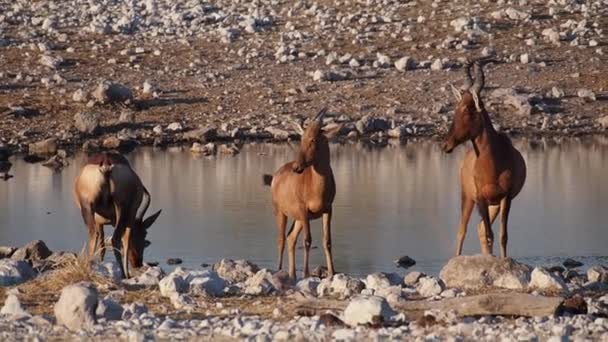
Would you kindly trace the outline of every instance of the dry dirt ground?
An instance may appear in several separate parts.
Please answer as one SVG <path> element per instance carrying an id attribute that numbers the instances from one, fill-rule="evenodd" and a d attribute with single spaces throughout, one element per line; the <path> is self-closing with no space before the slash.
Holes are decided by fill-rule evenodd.
<path id="1" fill-rule="evenodd" d="M 365 115 L 380 116 L 399 123 L 416 123 L 431 127 L 424 135 L 439 136 L 446 130 L 454 102 L 446 82 L 460 83 L 462 78 L 461 59 L 481 56 L 483 48 L 492 47 L 501 63 L 487 66 L 486 90 L 515 87 L 523 94 L 533 94 L 543 97 L 555 86 L 564 91 L 557 114 L 539 112 L 524 116 L 518 115 L 513 107 L 500 103 L 490 103 L 490 110 L 499 126 L 511 133 L 573 135 L 606 132 L 596 120 L 608 115 L 608 79 L 606 75 L 606 5 L 600 1 L 584 3 L 595 10 L 587 13 L 568 2 L 551 5 L 545 1 L 524 1 L 510 6 L 502 2 L 436 1 L 367 1 L 277 1 L 272 3 L 260 2 L 259 7 L 272 13 L 273 23 L 258 32 L 243 31 L 228 43 L 216 30 L 226 22 L 207 24 L 208 30 L 190 35 L 160 35 L 153 37 L 141 32 L 130 34 L 89 32 L 85 26 L 62 25 L 60 19 L 49 32 L 18 17 L 5 17 L 0 25 L 0 37 L 8 44 L 0 49 L 0 141 L 14 149 L 26 150 L 26 143 L 53 136 L 58 137 L 61 145 L 80 144 L 79 133 L 73 126 L 75 112 L 93 112 L 100 117 L 103 128 L 97 137 L 114 135 L 126 126 L 116 124 L 123 111 L 135 112 L 135 124 L 126 127 L 135 131 L 138 141 L 151 144 L 152 127 L 179 121 L 186 130 L 200 127 L 215 126 L 227 132 L 235 128 L 258 131 L 270 126 L 287 127 L 284 118 L 309 115 L 326 105 L 336 117 L 353 121 Z M 131 105 L 107 105 L 73 101 L 72 95 L 78 88 L 90 93 L 102 79 L 128 85 L 135 92 L 136 100 Z M 559 46 L 548 41 L 541 33 L 547 27 L 568 34 L 568 19 L 573 27 L 586 19 L 587 34 L 580 34 L 575 47 L 569 38 L 562 38 Z M 476 35 L 473 30 L 457 33 L 449 22 L 460 17 L 476 18 L 485 32 Z M 349 70 L 351 77 L 341 81 L 314 81 L 311 73 L 328 70 Z M 340 57 L 350 53 L 362 66 L 327 65 L 321 49 L 327 54 L 334 52 Z M 495 19 L 491 13 L 512 6 L 530 15 L 528 20 Z M 417 64 L 416 70 L 397 71 L 392 63 L 403 56 L 413 57 Z M 217 5 L 236 13 L 249 13 L 254 5 L 225 1 Z M 64 61 L 55 71 L 40 64 L 41 55 L 62 56 Z M 22 6 L 22 12 L 31 14 L 37 10 L 52 16 L 54 9 L 39 10 L 48 2 L 37 1 Z M 276 55 L 281 44 L 293 49 L 294 60 L 281 63 Z M 378 52 L 392 59 L 388 68 L 373 67 Z M 159 98 L 142 94 L 142 85 L 146 80 L 155 86 Z M 576 96 L 580 88 L 595 91 L 596 101 L 590 101 Z M 438 58 L 446 59 L 444 70 L 430 70 L 429 65 Z M 532 62 L 522 65 L 519 55 L 528 53 Z M 28 109 L 24 116 L 13 110 L 16 106 Z M 293 32 L 304 34 L 302 39 L 289 38 Z M 10 9 L 10 2 L 0 2 L 0 9 Z M 390 22 L 373 19 L 384 17 L 393 18 Z M 526 39 L 533 39 L 534 45 L 526 45 Z M 589 46 L 591 38 L 597 46 Z M 547 14 L 554 7 L 554 15 Z"/>

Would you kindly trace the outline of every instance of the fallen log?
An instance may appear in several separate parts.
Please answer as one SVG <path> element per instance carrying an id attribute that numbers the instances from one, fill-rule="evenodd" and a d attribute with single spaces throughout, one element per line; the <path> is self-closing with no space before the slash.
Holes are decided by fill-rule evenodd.
<path id="1" fill-rule="evenodd" d="M 452 311 L 459 317 L 492 315 L 501 316 L 531 317 L 538 316 L 551 316 L 557 314 L 560 307 L 564 300 L 562 297 L 552 297 L 538 296 L 522 293 L 492 293 L 486 294 L 438 300 L 439 301 L 419 300 L 407 301 L 392 306 L 394 310 L 403 313 L 410 320 L 422 318 L 426 310 Z M 320 299 L 308 297 L 296 296 L 296 301 L 298 301 L 297 312 L 308 315 L 314 315 L 321 314 L 327 311 L 343 311 L 348 302 L 332 299 Z"/>

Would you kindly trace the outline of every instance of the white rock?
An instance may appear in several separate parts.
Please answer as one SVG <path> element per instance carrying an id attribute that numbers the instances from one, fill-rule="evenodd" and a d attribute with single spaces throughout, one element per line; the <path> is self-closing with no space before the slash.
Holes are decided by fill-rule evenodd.
<path id="1" fill-rule="evenodd" d="M 103 103 L 121 103 L 131 101 L 133 100 L 133 94 L 130 88 L 124 85 L 118 83 L 114 83 L 109 81 L 102 81 L 97 87 L 92 94 L 96 101 Z"/>
<path id="2" fill-rule="evenodd" d="M 439 59 L 435 59 L 431 65 L 431 70 L 438 71 L 443 69 L 444 65 L 441 59 L 437 58 Z"/>
<path id="3" fill-rule="evenodd" d="M 488 255 L 475 255 L 471 256 L 461 256 L 452 258 L 442 269 L 440 273 L 440 277 L 448 288 L 457 288 L 465 290 L 474 290 L 483 289 L 489 287 L 496 287 L 517 290 L 522 290 L 526 289 L 530 279 L 531 268 L 527 265 L 518 263 L 510 258 L 499 258 Z"/>
<path id="4" fill-rule="evenodd" d="M 252 295 L 267 295 L 278 289 L 274 288 L 272 275 L 267 269 L 262 269 L 253 276 L 247 279 L 244 284 L 244 293 Z"/>
<path id="5" fill-rule="evenodd" d="M 314 296 L 317 296 L 317 289 L 321 281 L 321 279 L 317 277 L 309 277 L 299 281 L 296 285 L 296 289 L 305 293 L 310 294 Z"/>
<path id="6" fill-rule="evenodd" d="M 530 288 L 547 291 L 552 291 L 567 292 L 568 288 L 562 279 L 554 274 L 549 272 L 543 268 L 537 268 L 532 271 L 530 284 L 529 285 Z"/>
<path id="7" fill-rule="evenodd" d="M 221 297 L 224 295 L 226 287 L 229 284 L 215 272 L 210 270 L 201 271 L 190 272 L 185 280 L 188 281 L 189 285 L 190 292 L 194 294 L 202 294 L 214 297 Z"/>
<path id="8" fill-rule="evenodd" d="M 520 57 L 520 62 L 523 64 L 528 64 L 530 61 L 530 57 L 528 53 L 524 53 L 526 54 L 521 54 Z"/>
<path id="9" fill-rule="evenodd" d="M 376 291 L 390 287 L 390 286 L 399 285 L 402 283 L 403 279 L 398 274 L 394 273 L 388 274 L 381 272 L 370 274 L 366 277 L 365 284 L 367 289 L 372 289 Z"/>
<path id="10" fill-rule="evenodd" d="M 64 61 L 60 56 L 42 55 L 44 56 L 41 56 L 39 61 L 41 65 L 42 65 L 54 70 L 58 68 Z"/>
<path id="11" fill-rule="evenodd" d="M 166 129 L 170 131 L 177 132 L 181 131 L 183 130 L 183 126 L 178 122 L 174 122 L 170 124 L 169 124 Z"/>
<path id="12" fill-rule="evenodd" d="M 218 273 L 219 276 L 231 282 L 235 283 L 242 282 L 246 281 L 249 277 L 253 276 L 259 270 L 258 266 L 248 261 L 244 260 L 238 260 L 234 261 L 230 259 L 222 259 L 220 262 L 213 265 L 213 270 Z"/>
<path id="13" fill-rule="evenodd" d="M 98 303 L 98 298 L 97 291 L 94 286 L 88 283 L 79 283 L 67 286 L 62 289 L 60 297 L 54 308 L 55 316 L 58 324 L 64 325 L 71 330 L 91 329 L 96 322 L 96 311 Z"/>
<path id="14" fill-rule="evenodd" d="M 554 44 L 556 45 L 560 45 L 560 36 L 559 32 L 551 28 L 548 28 L 543 30 L 541 34 L 548 40 Z"/>
<path id="15" fill-rule="evenodd" d="M 96 263 L 92 266 L 94 270 L 102 276 L 112 279 L 116 282 L 120 282 L 122 279 L 122 274 L 119 265 L 113 261 L 108 261 L 110 262 Z"/>
<path id="16" fill-rule="evenodd" d="M 337 274 L 330 278 L 324 278 L 321 282 L 317 288 L 317 292 L 319 297 L 326 296 L 337 296 L 341 298 L 345 298 L 361 292 L 365 288 L 365 284 L 361 280 L 354 278 L 352 278 L 344 274 Z"/>
<path id="17" fill-rule="evenodd" d="M 313 74 L 313 80 L 316 81 L 320 81 L 324 80 L 325 76 L 325 74 L 320 70 L 316 70 Z"/>
<path id="18" fill-rule="evenodd" d="M 350 326 L 355 326 L 365 324 L 375 324 L 390 321 L 391 318 L 395 313 L 384 298 L 375 296 L 357 296 L 350 301 L 343 313 L 343 321 Z"/>
<path id="19" fill-rule="evenodd" d="M 415 61 L 410 57 L 406 56 L 401 58 L 395 62 L 395 66 L 397 70 L 402 71 L 411 70 L 415 69 Z"/>
<path id="20" fill-rule="evenodd" d="M 20 284 L 29 280 L 35 277 L 36 273 L 32 268 L 28 262 L 21 260 L 2 259 L 0 262 L 0 286 L 12 286 Z"/>
<path id="21" fill-rule="evenodd" d="M 384 68 L 390 67 L 391 61 L 390 57 L 386 55 L 381 53 L 377 53 L 377 59 L 376 63 L 377 67 Z"/>
<path id="22" fill-rule="evenodd" d="M 439 295 L 443 290 L 443 285 L 441 281 L 432 277 L 424 277 L 419 279 L 416 289 L 419 294 L 424 297 L 431 297 Z"/>
<path id="23" fill-rule="evenodd" d="M 189 288 L 188 282 L 180 275 L 175 271 L 160 280 L 159 284 L 159 288 L 161 295 L 166 297 L 170 297 L 177 293 L 177 294 L 184 293 L 188 292 Z"/>
<path id="24" fill-rule="evenodd" d="M 517 10 L 511 7 L 510 7 L 505 10 L 505 14 L 512 20 L 525 20 L 530 18 L 530 14 L 522 11 Z"/>
<path id="25" fill-rule="evenodd" d="M 0 314 L 9 316 L 12 319 L 19 319 L 25 317 L 30 317 L 31 315 L 23 309 L 19 300 L 17 296 L 13 293 L 9 293 L 6 298 L 4 305 L 0 310 Z"/>
<path id="26" fill-rule="evenodd" d="M 596 95 L 593 91 L 589 89 L 581 88 L 582 89 L 578 89 L 577 94 L 578 97 L 581 98 L 592 101 L 596 101 Z"/>
<path id="27" fill-rule="evenodd" d="M 404 278 L 404 284 L 408 286 L 415 286 L 421 278 L 426 276 L 424 273 L 416 271 L 412 271 L 414 272 L 409 272 Z"/>
<path id="28" fill-rule="evenodd" d="M 123 316 L 124 309 L 120 304 L 109 298 L 106 298 L 99 301 L 96 311 L 96 316 L 105 318 L 107 321 L 114 320 L 121 320 Z"/>
<path id="29" fill-rule="evenodd" d="M 608 270 L 606 267 L 602 266 L 591 266 L 587 271 L 587 277 L 589 282 L 608 282 Z"/>
<path id="30" fill-rule="evenodd" d="M 98 129 L 99 125 L 99 119 L 97 114 L 89 112 L 79 112 L 74 115 L 74 125 L 78 130 L 79 132 L 87 134 L 92 134 Z"/>
<path id="31" fill-rule="evenodd" d="M 461 17 L 451 21 L 450 24 L 454 28 L 455 32 L 462 32 L 470 25 L 472 21 L 470 18 L 465 17 Z"/>
<path id="32" fill-rule="evenodd" d="M 81 89 L 79 89 L 75 91 L 72 96 L 72 100 L 75 102 L 85 102 L 87 97 L 87 94 Z"/>
<path id="33" fill-rule="evenodd" d="M 133 286 L 153 286 L 158 285 L 160 280 L 165 276 L 164 271 L 159 267 L 149 267 L 141 274 L 135 277 L 130 278 L 122 280 L 122 283 Z"/>
<path id="34" fill-rule="evenodd" d="M 564 97 L 565 96 L 565 92 L 560 88 L 556 87 L 552 87 L 551 94 L 553 98 L 555 98 L 559 99 Z"/>

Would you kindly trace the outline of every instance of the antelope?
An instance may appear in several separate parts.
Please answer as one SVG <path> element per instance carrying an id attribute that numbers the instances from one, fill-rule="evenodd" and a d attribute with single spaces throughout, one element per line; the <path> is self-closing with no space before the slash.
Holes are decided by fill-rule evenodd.
<path id="1" fill-rule="evenodd" d="M 476 205 L 482 219 L 478 226 L 478 232 L 482 254 L 493 254 L 494 237 L 491 227 L 499 212 L 501 216 L 500 237 L 501 257 L 507 257 L 508 230 L 507 232 L 508 219 L 512 201 L 520 192 L 524 184 L 526 176 L 526 167 L 524 159 L 518 150 L 514 148 L 508 136 L 495 130 L 479 94 L 484 86 L 483 66 L 480 61 L 466 63 L 465 69 L 465 81 L 460 91 L 450 84 L 454 95 L 458 103 L 455 110 L 453 121 L 443 144 L 443 150 L 449 154 L 460 144 L 471 141 L 473 148 L 467 152 L 461 163 L 460 171 L 461 193 L 461 218 L 457 237 L 456 256 L 461 255 L 468 224 L 472 210 Z M 473 65 L 475 81 L 471 80 L 471 69 Z"/>
<path id="2" fill-rule="evenodd" d="M 299 234 L 303 229 L 304 235 L 304 277 L 309 277 L 309 256 L 312 240 L 310 230 L 310 221 L 322 217 L 323 225 L 323 245 L 329 277 L 334 274 L 331 238 L 332 205 L 336 191 L 335 181 L 330 163 L 330 153 L 328 139 L 336 135 L 341 127 L 337 127 L 330 132 L 322 131 L 323 118 L 327 111 L 325 107 L 314 117 L 305 130 L 299 124 L 294 123 L 295 128 L 301 136 L 301 143 L 296 159 L 282 166 L 272 175 L 264 175 L 264 183 L 271 187 L 273 209 L 278 229 L 277 249 L 278 253 L 278 270 L 282 269 L 285 240 L 285 233 L 288 217 L 294 220 L 288 235 L 289 276 L 295 280 L 296 276 L 295 265 L 295 248 Z"/>
<path id="3" fill-rule="evenodd" d="M 148 229 L 156 220 L 162 211 L 160 210 L 142 221 L 150 203 L 150 194 L 128 162 L 121 154 L 107 152 L 90 156 L 75 180 L 74 195 L 77 206 L 80 210 L 84 221 L 88 228 L 89 239 L 88 244 L 89 259 L 93 260 L 94 255 L 100 249 L 100 259 L 103 260 L 105 253 L 104 225 L 110 224 L 115 228 L 112 238 L 112 245 L 115 257 L 120 267 L 123 277 L 129 278 L 129 263 L 136 268 L 143 266 L 143 251 L 150 243 L 146 238 Z M 138 211 L 143 201 L 142 211 Z"/>

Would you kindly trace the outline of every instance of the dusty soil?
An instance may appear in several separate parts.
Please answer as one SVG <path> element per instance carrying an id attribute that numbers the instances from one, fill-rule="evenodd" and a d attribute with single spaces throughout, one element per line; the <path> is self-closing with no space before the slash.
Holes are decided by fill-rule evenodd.
<path id="1" fill-rule="evenodd" d="M 262 32 L 244 33 L 229 44 L 213 33 L 179 37 L 88 33 L 80 27 L 59 26 L 50 34 L 15 21 L 4 20 L 2 36 L 13 43 L 0 49 L 0 140 L 13 149 L 25 150 L 27 143 L 52 136 L 58 137 L 62 146 L 80 145 L 84 139 L 73 126 L 73 114 L 85 111 L 94 112 L 100 116 L 103 128 L 94 139 L 113 135 L 125 128 L 135 131 L 139 143 L 150 144 L 154 141 L 153 126 L 180 122 L 186 130 L 200 127 L 215 126 L 226 132 L 236 128 L 258 131 L 270 126 L 285 126 L 285 117 L 306 117 L 322 106 L 328 106 L 331 113 L 346 120 L 355 120 L 364 115 L 380 116 L 399 123 L 414 122 L 431 128 L 417 135 L 438 136 L 446 131 L 453 103 L 447 82 L 459 83 L 463 77 L 458 59 L 479 57 L 484 47 L 493 46 L 501 63 L 487 66 L 487 91 L 499 87 L 516 87 L 523 92 L 544 95 L 555 86 L 564 90 L 557 114 L 537 113 L 524 117 L 517 115 L 512 107 L 500 103 L 490 104 L 490 111 L 502 129 L 517 134 L 579 135 L 606 132 L 595 120 L 608 114 L 608 79 L 606 75 L 606 56 L 597 52 L 606 49 L 607 40 L 599 33 L 597 47 L 573 46 L 566 40 L 559 46 L 543 40 L 540 33 L 544 28 L 557 27 L 568 20 L 581 21 L 584 17 L 580 12 L 560 10 L 553 16 L 546 14 L 549 6 L 537 1 L 529 3 L 521 9 L 531 14 L 531 21 L 514 21 L 507 18 L 494 19 L 490 13 L 505 8 L 504 4 L 488 2 L 470 7 L 467 1 L 391 4 L 393 22 L 351 21 L 345 26 L 335 19 L 350 15 L 368 16 L 383 15 L 383 6 L 329 1 L 317 1 L 319 9 L 334 15 L 326 18 L 328 28 L 318 29 L 318 19 L 307 15 L 304 10 L 294 10 L 290 18 L 285 12 L 296 6 L 289 0 L 273 6 L 277 14 L 273 24 Z M 135 90 L 136 100 L 130 105 L 106 105 L 72 101 L 72 94 L 79 89 L 89 92 L 103 79 L 124 84 Z M 310 74 L 316 70 L 329 70 L 325 57 L 316 57 L 320 50 L 337 53 L 338 58 L 348 53 L 359 60 L 363 66 L 351 69 L 353 77 L 343 81 L 314 81 Z M 455 33 L 450 21 L 467 13 L 477 16 L 492 28 L 464 48 L 446 48 L 444 42 L 449 35 L 462 42 L 467 34 Z M 279 63 L 274 55 L 280 41 L 286 41 L 287 22 L 310 37 L 293 43 L 301 57 L 286 63 Z M 62 56 L 65 62 L 54 71 L 40 64 L 38 59 L 49 51 L 40 51 L 38 43 L 47 44 L 52 54 Z M 403 56 L 411 56 L 418 64 L 416 70 L 397 71 L 392 62 Z M 588 18 L 589 24 L 604 30 L 608 21 L 605 8 Z M 377 52 L 388 55 L 392 61 L 389 69 L 372 67 Z M 142 94 L 141 87 L 145 79 L 156 86 L 159 97 L 154 99 Z M 433 71 L 427 66 L 437 58 L 446 58 L 453 63 L 443 70 Z M 135 124 L 117 124 L 118 117 L 122 111 L 134 111 Z M 579 88 L 594 90 L 597 101 L 588 101 L 576 95 Z M 12 109 L 17 105 L 33 111 L 25 115 L 16 115 Z M 521 65 L 519 55 L 528 52 L 533 62 Z M 403 27 L 407 28 L 412 41 L 406 41 Z M 528 38 L 535 38 L 535 46 L 525 45 Z M 22 31 L 31 29 L 38 34 L 23 35 Z M 67 34 L 67 41 L 58 41 L 60 34 Z M 543 127 L 546 116 L 554 124 Z M 45 78 L 51 81 L 47 87 L 40 81 Z M 143 48 L 144 52 L 136 53 L 134 48 Z M 62 79 L 55 83 L 55 74 Z"/>

